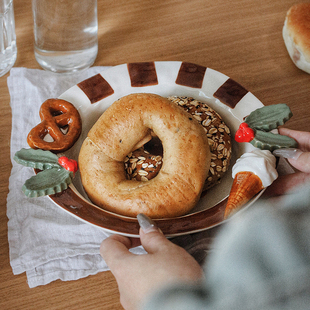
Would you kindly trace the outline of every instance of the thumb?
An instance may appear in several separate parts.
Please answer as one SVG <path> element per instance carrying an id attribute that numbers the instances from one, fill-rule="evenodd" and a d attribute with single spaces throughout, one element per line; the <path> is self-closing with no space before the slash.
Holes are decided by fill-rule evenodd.
<path id="1" fill-rule="evenodd" d="M 117 266 L 119 261 L 124 259 L 128 256 L 132 256 L 129 250 L 131 247 L 131 243 L 130 239 L 124 236 L 118 235 L 113 235 L 109 237 L 102 241 L 100 248 L 100 254 L 112 271 L 114 268 L 114 266 Z"/>
<path id="2" fill-rule="evenodd" d="M 140 213 L 137 217 L 138 221 L 140 225 L 140 240 L 142 245 L 146 251 L 150 254 L 152 254 L 163 250 L 163 249 L 171 244 L 164 235 L 160 229 L 156 226 L 155 222 L 145 215 Z"/>

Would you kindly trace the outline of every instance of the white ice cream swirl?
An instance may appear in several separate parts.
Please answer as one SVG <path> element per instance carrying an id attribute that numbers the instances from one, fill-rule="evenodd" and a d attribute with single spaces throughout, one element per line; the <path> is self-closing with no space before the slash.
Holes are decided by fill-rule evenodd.
<path id="1" fill-rule="evenodd" d="M 256 149 L 250 152 L 245 153 L 237 160 L 235 164 L 232 168 L 232 177 L 234 178 L 237 173 L 243 171 L 248 171 L 253 173 L 257 175 L 261 180 L 264 187 L 271 185 L 273 181 L 277 179 L 278 175 L 276 168 L 276 159 L 274 155 L 269 151 L 265 150 Z"/>

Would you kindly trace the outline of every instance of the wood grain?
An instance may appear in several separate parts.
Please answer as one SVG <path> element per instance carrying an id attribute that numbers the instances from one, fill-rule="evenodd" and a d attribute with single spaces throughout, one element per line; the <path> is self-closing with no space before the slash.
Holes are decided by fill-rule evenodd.
<path id="1" fill-rule="evenodd" d="M 99 53 L 94 65 L 114 65 L 131 62 L 163 60 L 174 60 L 191 62 L 212 68 L 225 74 L 237 81 L 255 95 L 266 105 L 278 103 L 287 103 L 292 109 L 294 116 L 285 126 L 293 129 L 310 131 L 309 110 L 310 95 L 309 84 L 309 75 L 296 68 L 288 56 L 282 37 L 282 28 L 287 10 L 296 2 L 292 0 L 264 1 L 245 0 L 230 2 L 223 0 L 214 1 L 198 0 L 142 0 L 98 0 L 99 36 Z M 2 150 L 0 154 L 1 167 L 0 174 L 1 181 L 0 186 L 1 203 L 0 214 L 0 309 L 121 309 L 116 282 L 110 272 L 105 272 L 76 281 L 67 282 L 57 281 L 41 287 L 29 289 L 25 274 L 14 276 L 9 263 L 9 251 L 7 235 L 6 201 L 11 164 L 9 152 L 11 135 L 11 121 L 10 98 L 6 81 L 8 74 L 0 78 L 1 111 L 0 122 L 1 129 L 0 138 Z M 40 68 L 33 55 L 33 25 L 31 7 L 31 1 L 14 0 L 18 54 L 15 67 Z"/>

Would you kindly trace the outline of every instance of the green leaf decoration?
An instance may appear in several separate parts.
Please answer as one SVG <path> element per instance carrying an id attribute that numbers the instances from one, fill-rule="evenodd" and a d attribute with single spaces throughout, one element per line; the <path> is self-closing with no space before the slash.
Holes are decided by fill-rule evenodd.
<path id="1" fill-rule="evenodd" d="M 27 197 L 38 197 L 48 195 L 50 195 L 61 192 L 68 188 L 68 185 L 72 183 L 73 173 L 69 171 L 62 167 L 58 168 L 54 167 L 44 170 L 26 181 L 22 188 L 22 192 L 23 191 Z"/>
<path id="2" fill-rule="evenodd" d="M 272 151 L 276 149 L 283 148 L 297 148 L 298 144 L 297 143 L 294 139 L 287 136 L 272 133 L 259 130 L 256 130 L 254 139 L 250 142 L 252 145 L 263 150 L 267 150 Z"/>
<path id="3" fill-rule="evenodd" d="M 22 188 L 22 190 L 27 197 L 37 197 L 59 193 L 63 191 L 68 188 L 68 185 L 72 183 L 73 176 L 74 176 L 73 172 L 67 170 L 61 166 L 58 162 L 58 156 L 50 151 L 46 151 L 39 149 L 27 149 L 23 148 L 15 154 L 14 159 L 17 163 L 21 164 L 27 167 L 33 167 L 31 168 L 43 170 L 37 174 L 26 181 Z"/>
<path id="4" fill-rule="evenodd" d="M 285 104 L 274 104 L 276 105 L 265 106 L 254 111 L 247 117 L 245 118 L 245 122 L 253 129 L 266 131 L 270 131 L 277 128 L 277 127 L 282 125 L 292 117 L 293 115 L 289 107 Z"/>
<path id="5" fill-rule="evenodd" d="M 55 154 L 49 151 L 45 151 L 40 149 L 26 149 L 24 148 L 19 151 L 15 153 L 14 160 L 18 163 L 23 165 L 27 167 L 31 167 L 37 169 L 43 170 L 48 169 L 55 167 L 57 168 L 61 167 L 58 163 L 58 156 Z"/>

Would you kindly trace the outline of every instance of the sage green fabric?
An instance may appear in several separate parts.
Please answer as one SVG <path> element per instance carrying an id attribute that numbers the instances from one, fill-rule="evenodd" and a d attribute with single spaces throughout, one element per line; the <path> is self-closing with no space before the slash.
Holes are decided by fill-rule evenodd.
<path id="1" fill-rule="evenodd" d="M 205 264 L 206 282 L 191 286 L 179 285 L 167 287 L 149 297 L 142 309 L 147 310 L 220 309 L 227 310 L 234 309 L 243 310 L 290 309 L 295 310 L 310 309 L 310 183 L 293 193 L 285 196 L 277 204 L 263 200 L 238 214 L 228 222 L 224 224 L 214 242 L 214 248 Z"/>

